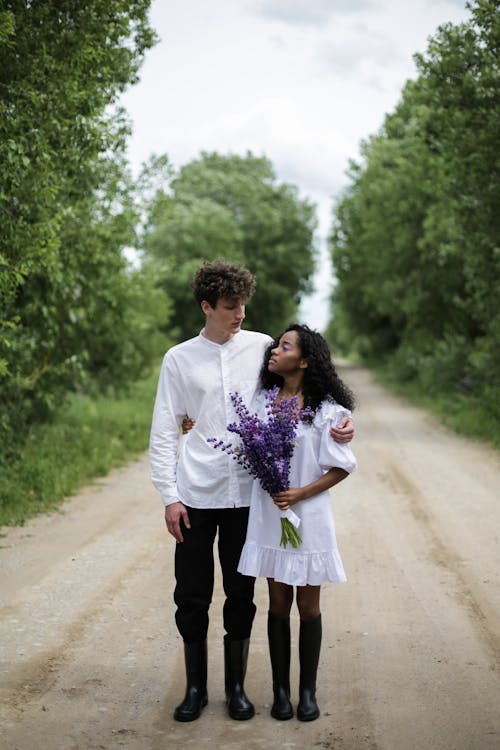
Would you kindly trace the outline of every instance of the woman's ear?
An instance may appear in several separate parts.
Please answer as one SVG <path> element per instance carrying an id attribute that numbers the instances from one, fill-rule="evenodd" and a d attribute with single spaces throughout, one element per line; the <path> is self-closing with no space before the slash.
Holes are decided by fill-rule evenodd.
<path id="1" fill-rule="evenodd" d="M 308 363 L 306 359 L 301 359 L 299 366 L 299 368 L 304 369 L 308 367 Z"/>

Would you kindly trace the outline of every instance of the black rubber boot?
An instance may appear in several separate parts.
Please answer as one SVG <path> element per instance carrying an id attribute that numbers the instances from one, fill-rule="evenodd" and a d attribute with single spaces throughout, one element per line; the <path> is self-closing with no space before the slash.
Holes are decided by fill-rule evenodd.
<path id="1" fill-rule="evenodd" d="M 271 710 L 271 717 L 280 720 L 287 720 L 293 718 L 293 710 L 290 700 L 290 652 L 291 648 L 290 623 L 290 618 L 277 617 L 269 611 L 268 616 L 268 639 L 272 671 L 274 700 Z"/>
<path id="2" fill-rule="evenodd" d="M 175 710 L 174 715 L 174 719 L 181 722 L 189 722 L 197 719 L 200 715 L 202 708 L 206 706 L 208 701 L 206 685 L 207 685 L 207 640 L 190 644 L 184 642 L 184 650 L 187 686 L 185 696 L 183 701 Z"/>
<path id="3" fill-rule="evenodd" d="M 226 700 L 230 717 L 236 720 L 246 720 L 250 719 L 254 716 L 255 712 L 254 706 L 249 700 L 244 691 L 244 681 L 246 673 L 249 645 L 249 639 L 239 640 L 230 640 L 226 634 L 224 641 L 225 683 Z"/>
<path id="4" fill-rule="evenodd" d="M 300 622 L 299 645 L 300 674 L 299 693 L 299 702 L 297 710 L 297 718 L 301 721 L 311 721 L 317 719 L 320 713 L 316 700 L 316 681 L 322 635 L 321 613 L 314 619 Z"/>

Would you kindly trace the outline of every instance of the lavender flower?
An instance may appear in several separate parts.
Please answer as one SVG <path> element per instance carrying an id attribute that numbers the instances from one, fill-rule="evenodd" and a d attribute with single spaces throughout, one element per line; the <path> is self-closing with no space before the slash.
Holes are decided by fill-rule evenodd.
<path id="1" fill-rule="evenodd" d="M 257 479 L 265 491 L 272 495 L 289 488 L 289 477 L 291 460 L 295 446 L 295 439 L 298 423 L 310 410 L 300 410 L 297 398 L 277 400 L 279 388 L 275 387 L 265 393 L 267 420 L 263 420 L 256 414 L 250 412 L 238 393 L 231 393 L 230 397 L 239 421 L 228 424 L 227 429 L 240 437 L 240 445 L 233 447 L 232 443 L 225 443 L 215 438 L 209 438 L 208 442 L 213 443 L 213 447 L 223 451 L 237 461 L 249 474 Z M 280 545 L 285 547 L 288 542 L 295 548 L 301 543 L 301 538 L 294 524 L 288 518 L 281 516 L 282 533 Z"/>

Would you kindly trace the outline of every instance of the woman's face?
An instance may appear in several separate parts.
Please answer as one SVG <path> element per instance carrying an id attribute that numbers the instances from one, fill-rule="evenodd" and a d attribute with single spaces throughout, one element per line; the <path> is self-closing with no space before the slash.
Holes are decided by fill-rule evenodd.
<path id="1" fill-rule="evenodd" d="M 307 363 L 302 354 L 299 343 L 299 337 L 297 332 L 293 330 L 284 333 L 280 338 L 278 343 L 271 351 L 271 356 L 268 365 L 268 370 L 281 376 L 291 375 L 307 367 Z"/>

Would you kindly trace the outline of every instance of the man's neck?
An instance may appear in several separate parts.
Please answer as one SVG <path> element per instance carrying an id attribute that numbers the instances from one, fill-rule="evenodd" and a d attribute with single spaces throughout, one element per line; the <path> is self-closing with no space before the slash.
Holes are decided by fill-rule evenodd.
<path id="1" fill-rule="evenodd" d="M 236 334 L 228 332 L 217 330 L 213 330 L 210 326 L 206 326 L 202 329 L 201 334 L 210 341 L 219 344 L 224 344 L 231 340 Z"/>

